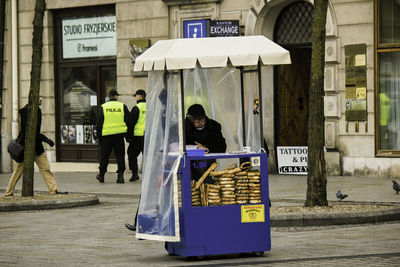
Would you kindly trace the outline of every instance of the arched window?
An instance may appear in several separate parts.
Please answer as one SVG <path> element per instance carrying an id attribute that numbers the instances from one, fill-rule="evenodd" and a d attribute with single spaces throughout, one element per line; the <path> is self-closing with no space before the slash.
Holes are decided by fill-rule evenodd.
<path id="1" fill-rule="evenodd" d="M 312 17 L 313 7 L 310 3 L 306 2 L 295 2 L 284 9 L 279 16 L 275 25 L 274 35 L 274 39 L 277 43 L 282 45 L 307 44 L 311 43 L 312 21 Z"/>

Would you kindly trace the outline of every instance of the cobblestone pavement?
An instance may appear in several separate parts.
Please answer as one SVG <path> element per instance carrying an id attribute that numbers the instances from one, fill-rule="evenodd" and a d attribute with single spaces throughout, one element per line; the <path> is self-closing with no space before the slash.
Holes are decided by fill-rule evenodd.
<path id="1" fill-rule="evenodd" d="M 303 228 L 299 227 L 287 228 L 271 228 L 272 250 L 259 257 L 247 255 L 233 255 L 209 256 L 200 261 L 178 256 L 168 256 L 161 242 L 136 239 L 133 232 L 128 231 L 123 225 L 128 222 L 132 223 L 137 206 L 140 183 L 126 183 L 122 185 L 115 184 L 114 174 L 103 184 L 97 184 L 93 174 L 56 174 L 56 179 L 61 189 L 77 192 L 93 192 L 100 196 L 100 205 L 67 209 L 32 211 L 6 212 L 0 213 L 0 266 L 174 266 L 331 266 L 336 265 L 359 266 L 400 266 L 400 222 L 362 225 L 334 226 Z M 355 178 L 349 182 L 352 177 L 337 178 L 333 177 L 328 192 L 328 198 L 333 198 L 333 193 L 338 185 L 356 201 L 370 199 L 371 201 L 400 202 L 400 195 L 396 195 L 391 188 L 386 186 L 390 180 L 380 179 Z M 289 199 L 304 199 L 303 193 L 305 177 L 271 177 L 270 188 L 273 203 L 281 204 L 279 197 Z M 0 177 L 0 188 L 3 195 L 10 174 L 2 175 Z M 42 190 L 46 189 L 39 174 L 35 182 L 35 189 Z M 359 188 L 354 187 L 358 184 Z"/>

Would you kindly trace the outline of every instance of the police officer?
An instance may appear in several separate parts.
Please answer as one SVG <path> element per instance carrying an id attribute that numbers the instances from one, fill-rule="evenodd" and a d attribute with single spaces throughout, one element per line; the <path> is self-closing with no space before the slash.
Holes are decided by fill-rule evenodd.
<path id="1" fill-rule="evenodd" d="M 132 142 L 129 144 L 128 151 L 128 155 L 129 167 L 132 172 L 132 176 L 129 181 L 133 182 L 139 179 L 138 172 L 138 165 L 137 158 L 140 153 L 143 153 L 144 141 L 145 122 L 146 110 L 146 93 L 143 89 L 138 89 L 134 95 L 136 99 L 137 105 L 133 107 L 130 113 L 133 130 Z"/>
<path id="2" fill-rule="evenodd" d="M 97 126 L 97 132 L 99 137 L 100 151 L 101 152 L 100 159 L 100 173 L 95 177 L 100 183 L 104 183 L 104 176 L 106 172 L 109 161 L 109 157 L 113 148 L 117 160 L 118 168 L 117 172 L 118 174 L 117 183 L 124 183 L 124 179 L 123 174 L 125 170 L 125 149 L 124 136 L 129 143 L 131 141 L 127 135 L 127 132 L 131 130 L 129 119 L 129 111 L 126 105 L 118 101 L 119 94 L 115 89 L 111 89 L 108 95 L 110 100 L 102 105 L 99 114 Z"/>

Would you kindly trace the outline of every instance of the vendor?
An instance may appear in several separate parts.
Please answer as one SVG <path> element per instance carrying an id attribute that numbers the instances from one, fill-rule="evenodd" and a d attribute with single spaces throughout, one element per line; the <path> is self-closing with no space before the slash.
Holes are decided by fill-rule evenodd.
<path id="1" fill-rule="evenodd" d="M 194 104 L 189 107 L 186 117 L 185 122 L 186 145 L 196 145 L 198 149 L 205 149 L 205 153 L 224 153 L 226 150 L 226 143 L 221 131 L 222 129 L 220 123 L 208 118 L 202 105 L 198 104 Z M 216 160 L 200 160 L 198 161 L 192 161 L 192 179 L 197 181 L 201 176 L 210 166 Z M 205 183 L 213 183 L 212 179 L 209 176 L 205 181 Z"/>

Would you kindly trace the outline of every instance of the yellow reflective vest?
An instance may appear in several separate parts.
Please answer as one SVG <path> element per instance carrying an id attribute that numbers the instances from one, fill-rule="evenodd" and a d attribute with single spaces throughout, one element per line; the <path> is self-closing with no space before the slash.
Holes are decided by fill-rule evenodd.
<path id="1" fill-rule="evenodd" d="M 104 119 L 102 130 L 102 136 L 112 135 L 115 134 L 126 133 L 127 131 L 127 126 L 124 121 L 124 105 L 122 102 L 116 101 L 110 101 L 101 105 L 103 109 Z"/>
<path id="2" fill-rule="evenodd" d="M 134 128 L 134 136 L 143 136 L 144 134 L 145 128 L 145 124 L 146 106 L 146 102 L 141 102 L 136 105 L 138 107 L 139 111 L 139 116 Z"/>
<path id="3" fill-rule="evenodd" d="M 387 95 L 386 93 L 381 93 L 379 94 L 380 102 L 380 126 L 387 126 L 389 121 L 390 111 L 391 103 L 390 99 Z"/>

